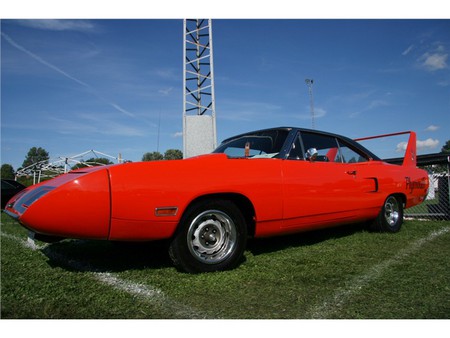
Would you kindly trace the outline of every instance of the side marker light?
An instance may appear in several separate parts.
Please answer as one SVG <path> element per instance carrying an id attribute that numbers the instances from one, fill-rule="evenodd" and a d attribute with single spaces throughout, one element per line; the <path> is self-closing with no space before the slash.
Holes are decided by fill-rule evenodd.
<path id="1" fill-rule="evenodd" d="M 176 216 L 178 209 L 178 207 L 161 207 L 155 209 L 155 215 L 158 216 Z"/>

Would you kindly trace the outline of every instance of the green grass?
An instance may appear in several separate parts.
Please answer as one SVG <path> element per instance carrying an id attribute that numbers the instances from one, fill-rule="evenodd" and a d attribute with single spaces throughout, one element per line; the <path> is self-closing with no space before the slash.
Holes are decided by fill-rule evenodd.
<path id="1" fill-rule="evenodd" d="M 193 275 L 178 272 L 172 265 L 164 243 L 138 244 L 134 245 L 92 241 L 67 240 L 49 245 L 36 241 L 40 248 L 34 250 L 24 245 L 27 232 L 6 216 L 2 214 L 1 261 L 1 318 L 231 318 L 235 319 L 274 318 L 450 318 L 450 222 L 424 221 L 406 221 L 401 231 L 396 234 L 371 233 L 359 224 L 283 237 L 251 241 L 245 254 L 245 259 L 239 267 L 231 271 Z"/>

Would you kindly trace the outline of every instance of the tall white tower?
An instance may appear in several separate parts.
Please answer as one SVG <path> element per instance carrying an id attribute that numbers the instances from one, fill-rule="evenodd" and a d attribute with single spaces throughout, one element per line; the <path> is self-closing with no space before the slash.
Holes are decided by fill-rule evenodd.
<path id="1" fill-rule="evenodd" d="M 183 27 L 184 45 L 184 51 L 183 60 L 184 64 L 183 87 L 184 94 L 183 103 L 183 154 L 184 158 L 209 153 L 217 147 L 216 134 L 215 109 L 214 78 L 213 63 L 212 28 L 212 19 L 185 19 Z"/>

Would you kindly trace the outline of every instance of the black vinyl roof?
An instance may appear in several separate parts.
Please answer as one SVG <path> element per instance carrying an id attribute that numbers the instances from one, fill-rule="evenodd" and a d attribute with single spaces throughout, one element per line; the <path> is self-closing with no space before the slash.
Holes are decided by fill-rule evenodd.
<path id="1" fill-rule="evenodd" d="M 253 134 L 256 134 L 269 131 L 287 131 L 291 133 L 303 132 L 306 133 L 315 133 L 313 134 L 335 137 L 342 140 L 349 145 L 364 152 L 374 160 L 382 160 L 366 148 L 357 142 L 345 136 L 328 132 L 323 131 L 304 128 L 292 127 L 277 127 L 275 128 L 270 128 L 253 131 L 248 132 L 230 137 L 224 140 L 223 140 L 221 144 L 227 143 L 232 140 L 236 139 Z"/>

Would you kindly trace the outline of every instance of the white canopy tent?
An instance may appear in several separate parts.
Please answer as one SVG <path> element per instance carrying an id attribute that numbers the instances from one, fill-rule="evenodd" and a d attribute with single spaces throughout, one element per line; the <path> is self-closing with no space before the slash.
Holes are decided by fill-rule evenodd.
<path id="1" fill-rule="evenodd" d="M 85 157 L 96 158 L 106 158 L 116 163 L 123 163 L 124 161 L 120 154 L 116 157 L 94 150 L 89 150 L 79 154 L 71 156 L 60 156 L 51 160 L 38 162 L 17 171 L 16 178 L 26 176 L 33 176 L 33 184 L 39 183 L 44 178 L 54 177 L 68 172 L 72 170 L 75 165 L 83 165 L 88 167 L 102 165 L 106 165 L 103 163 L 92 161 L 86 161 Z"/>

